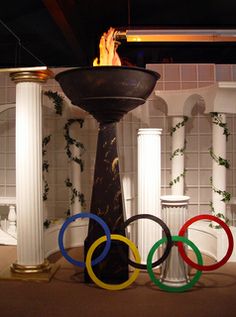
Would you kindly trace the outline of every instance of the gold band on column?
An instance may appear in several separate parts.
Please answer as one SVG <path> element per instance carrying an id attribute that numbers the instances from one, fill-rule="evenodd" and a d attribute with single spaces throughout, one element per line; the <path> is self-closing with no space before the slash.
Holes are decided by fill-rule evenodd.
<path id="1" fill-rule="evenodd" d="M 17 83 L 20 82 L 38 82 L 45 83 L 48 78 L 52 78 L 53 76 L 53 72 L 48 69 L 46 69 L 44 70 L 25 71 L 18 71 L 10 73 L 10 76 L 13 81 Z"/>
<path id="2" fill-rule="evenodd" d="M 34 273 L 41 273 L 48 272 L 50 271 L 52 267 L 48 260 L 45 260 L 42 264 L 38 265 L 21 265 L 17 263 L 13 263 L 10 268 L 13 273 L 22 273 L 26 274 Z"/>

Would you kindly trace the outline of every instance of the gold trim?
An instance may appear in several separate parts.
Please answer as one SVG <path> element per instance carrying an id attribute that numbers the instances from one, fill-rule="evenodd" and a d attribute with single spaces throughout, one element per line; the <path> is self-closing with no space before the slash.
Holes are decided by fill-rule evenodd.
<path id="1" fill-rule="evenodd" d="M 29 70 L 17 71 L 10 73 L 10 76 L 13 81 L 17 83 L 20 82 L 40 82 L 45 83 L 48 78 L 52 78 L 53 76 L 53 72 L 48 69 L 44 69 L 46 70 Z"/>
<path id="2" fill-rule="evenodd" d="M 17 263 L 13 263 L 10 268 L 12 272 L 17 273 L 28 273 L 26 274 L 38 273 L 49 272 L 51 269 L 51 265 L 48 260 L 45 260 L 42 264 L 38 265 L 21 265 Z"/>
<path id="3" fill-rule="evenodd" d="M 60 267 L 61 266 L 57 263 L 51 263 L 51 270 L 47 272 L 37 273 L 30 273 L 32 274 L 24 273 L 14 273 L 9 265 L 4 268 L 4 269 L 0 271 L 0 281 L 3 280 L 8 281 L 12 280 L 13 281 L 21 281 L 40 282 L 50 282 L 51 280 L 59 269 Z"/>

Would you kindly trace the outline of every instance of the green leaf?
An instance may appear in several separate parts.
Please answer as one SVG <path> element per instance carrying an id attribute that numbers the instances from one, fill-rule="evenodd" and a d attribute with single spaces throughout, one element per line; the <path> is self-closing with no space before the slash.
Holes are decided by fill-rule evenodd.
<path id="1" fill-rule="evenodd" d="M 49 91 L 45 91 L 44 93 L 47 97 L 53 101 L 54 107 L 56 111 L 56 114 L 61 115 L 62 115 L 63 98 L 62 96 L 57 93 L 59 92 L 54 92 L 50 90 Z"/>

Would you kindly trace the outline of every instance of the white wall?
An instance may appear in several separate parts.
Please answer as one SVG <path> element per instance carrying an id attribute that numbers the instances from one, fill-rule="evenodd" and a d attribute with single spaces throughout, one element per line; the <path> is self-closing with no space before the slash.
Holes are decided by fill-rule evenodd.
<path id="1" fill-rule="evenodd" d="M 171 121 L 167 114 L 166 106 L 159 104 L 153 93 L 148 102 L 125 116 L 123 120 L 118 124 L 118 136 L 121 172 L 125 193 L 125 199 L 127 218 L 137 212 L 137 173 L 137 129 L 145 127 L 164 129 L 161 137 L 162 155 L 162 195 L 171 194 L 169 183 L 171 179 L 171 162 L 169 158 L 171 153 L 171 140 L 170 131 Z M 211 126 L 209 115 L 203 113 L 204 107 L 196 105 L 192 112 L 192 116 L 186 125 L 186 137 L 187 143 L 185 161 L 187 170 L 185 183 L 186 187 L 186 195 L 191 196 L 189 209 L 191 215 L 205 212 L 210 210 L 209 203 L 211 199 L 211 187 L 209 181 L 211 174 L 211 160 L 208 150 L 211 144 Z M 47 147 L 47 158 L 50 164 L 48 178 L 50 190 L 47 202 L 45 204 L 45 217 L 50 218 L 63 217 L 69 206 L 69 192 L 63 181 L 69 176 L 69 164 L 64 150 L 65 146 L 63 127 L 67 119 L 66 114 L 62 117 L 56 115 L 49 100 L 44 96 L 44 119 L 44 135 L 52 134 L 52 138 Z M 156 84 L 159 90 L 195 88 L 209 85 L 218 80 L 236 80 L 236 65 L 223 65 L 203 64 L 197 65 L 185 64 L 181 65 L 175 64 L 148 65 L 148 67 L 156 70 L 162 74 L 161 80 Z M 0 196 L 15 196 L 15 113 L 14 108 L 0 113 Z M 78 128 L 78 136 L 85 145 L 87 150 L 84 155 L 85 165 L 85 170 L 82 174 L 82 181 L 81 190 L 85 195 L 87 203 L 85 210 L 89 209 L 97 135 L 97 124 L 92 117 L 87 115 L 83 129 Z M 227 114 L 227 122 L 231 134 L 227 146 L 227 157 L 232 165 L 231 169 L 227 174 L 227 189 L 236 197 L 236 157 L 235 153 L 236 129 L 236 116 Z M 0 106 L 15 101 L 15 84 L 10 81 L 8 74 L 0 73 Z M 43 90 L 60 90 L 55 80 L 50 80 L 44 85 Z"/>

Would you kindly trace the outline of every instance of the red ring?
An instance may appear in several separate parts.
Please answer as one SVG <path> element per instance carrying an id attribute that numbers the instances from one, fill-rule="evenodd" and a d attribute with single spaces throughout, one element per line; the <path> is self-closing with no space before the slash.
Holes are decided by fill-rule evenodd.
<path id="1" fill-rule="evenodd" d="M 209 271 L 217 269 L 222 266 L 227 262 L 231 255 L 232 254 L 234 245 L 233 236 L 228 225 L 217 217 L 212 215 L 207 214 L 203 214 L 194 217 L 190 219 L 183 225 L 178 234 L 180 236 L 184 236 L 188 227 L 193 223 L 199 220 L 206 219 L 208 219 L 218 223 L 225 231 L 227 235 L 229 244 L 228 249 L 224 257 L 218 262 L 212 265 L 206 265 L 208 266 L 198 264 L 189 259 L 185 252 L 184 248 L 183 243 L 179 242 L 177 243 L 178 245 L 178 249 L 181 255 L 185 262 L 195 269 L 205 271 Z"/>

